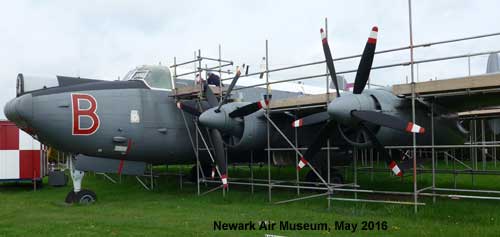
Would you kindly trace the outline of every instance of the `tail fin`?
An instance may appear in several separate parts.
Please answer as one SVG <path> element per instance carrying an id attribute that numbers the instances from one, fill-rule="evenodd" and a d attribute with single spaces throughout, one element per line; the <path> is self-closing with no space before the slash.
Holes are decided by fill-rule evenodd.
<path id="1" fill-rule="evenodd" d="M 488 58 L 487 65 L 486 73 L 496 73 L 500 72 L 500 64 L 499 60 L 498 55 L 497 53 L 491 53 Z"/>
<path id="2" fill-rule="evenodd" d="M 341 90 L 348 91 L 351 87 L 352 89 L 352 83 L 348 83 L 344 76 L 342 75 L 337 75 L 337 79 L 339 88 Z M 330 89 L 335 89 L 335 85 L 332 83 L 330 83 Z"/>

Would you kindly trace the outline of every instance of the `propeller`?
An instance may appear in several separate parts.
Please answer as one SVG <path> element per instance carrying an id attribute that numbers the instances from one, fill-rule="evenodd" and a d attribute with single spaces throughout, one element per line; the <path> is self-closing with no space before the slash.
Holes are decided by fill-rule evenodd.
<path id="1" fill-rule="evenodd" d="M 378 30 L 378 27 L 374 26 L 371 31 L 370 35 L 366 43 L 358 68 L 354 84 L 354 89 L 353 94 L 361 94 L 365 87 L 368 81 L 372 65 L 376 47 Z M 322 40 L 323 49 L 328 69 L 333 82 L 336 88 L 337 96 L 337 100 L 340 96 L 336 74 L 332 56 L 326 35 L 324 30 L 320 29 Z M 293 122 L 292 125 L 294 127 L 298 127 L 320 123 L 325 121 L 330 118 L 323 112 L 318 113 L 310 115 Z"/>
<path id="2" fill-rule="evenodd" d="M 320 132 L 315 138 L 311 144 L 306 151 L 303 157 L 301 157 L 297 167 L 298 171 L 304 167 L 312 160 L 316 153 L 320 151 L 325 141 L 330 137 L 331 131 L 336 125 L 335 121 L 330 121 L 330 122 L 326 124 L 321 128 Z"/>
<path id="3" fill-rule="evenodd" d="M 374 26 L 371 31 L 370 35 L 366 44 L 360 61 L 355 79 L 354 85 L 353 94 L 361 94 L 365 87 L 368 81 L 371 69 L 375 51 L 377 41 L 378 27 Z"/>
<path id="4" fill-rule="evenodd" d="M 220 131 L 216 129 L 209 129 L 209 130 L 215 153 L 215 161 L 220 172 L 221 178 L 223 184 L 223 188 L 228 188 L 228 183 L 227 179 L 228 177 L 226 172 L 227 170 L 227 165 L 225 157 L 224 143 Z M 219 103 L 216 97 L 211 90 L 207 84 L 205 91 L 205 95 L 208 102 L 211 108 L 218 106 Z"/>
<path id="5" fill-rule="evenodd" d="M 238 66 L 236 74 L 228 88 L 224 97 L 220 102 L 217 109 L 214 111 L 219 112 L 220 112 L 220 110 L 221 106 L 227 102 L 228 98 L 230 95 L 239 78 L 241 74 L 241 73 Z"/>
<path id="6" fill-rule="evenodd" d="M 223 188 L 227 188 L 228 187 L 227 174 L 226 172 L 227 168 L 227 164 L 225 158 L 225 154 L 224 145 L 221 133 L 216 129 L 210 129 L 209 128 L 211 137 L 215 152 L 215 160 L 220 173 L 222 182 L 223 184 Z"/>
<path id="7" fill-rule="evenodd" d="M 292 123 L 292 127 L 298 127 L 307 126 L 320 123 L 325 121 L 329 119 L 330 117 L 329 113 L 326 111 L 322 112 L 321 112 L 309 115 L 300 119 L 296 120 Z"/>
<path id="8" fill-rule="evenodd" d="M 322 44 L 328 70 L 330 74 L 331 79 L 333 82 L 336 89 L 337 98 L 341 96 L 340 95 L 336 73 L 330 48 L 328 42 L 327 36 L 325 31 L 321 28 L 320 31 L 322 39 Z"/>
<path id="9" fill-rule="evenodd" d="M 375 25 L 372 29 L 364 49 L 358 68 L 355 80 L 353 94 L 349 94 L 341 98 L 338 89 L 334 66 L 326 35 L 322 29 L 320 30 L 322 37 L 322 42 L 327 65 L 333 81 L 337 89 L 337 98 L 330 103 L 327 111 L 321 112 L 304 117 L 293 122 L 291 127 L 298 127 L 326 122 L 300 161 L 297 167 L 299 170 L 309 163 L 332 133 L 332 129 L 336 127 L 347 142 L 357 146 L 364 144 L 371 143 L 384 158 L 392 172 L 398 176 L 402 176 L 403 172 L 387 151 L 377 138 L 375 134 L 365 123 L 369 123 L 411 133 L 424 133 L 425 129 L 416 124 L 401 119 L 397 117 L 377 111 L 371 100 L 364 95 L 361 95 L 368 81 L 375 52 L 378 29 Z M 341 124 L 347 126 L 348 131 L 355 132 L 358 139 L 361 135 L 365 136 L 365 143 L 354 142 L 346 136 Z"/>
<path id="10" fill-rule="evenodd" d="M 403 172 L 392 158 L 385 148 L 378 140 L 373 132 L 362 122 L 360 124 L 361 128 L 365 131 L 375 148 L 384 159 L 385 159 L 388 166 L 392 172 L 396 175 L 401 177 L 403 176 Z"/>
<path id="11" fill-rule="evenodd" d="M 208 128 L 210 137 L 213 145 L 215 154 L 214 158 L 219 171 L 221 180 L 223 184 L 223 188 L 228 188 L 228 177 L 226 172 L 227 168 L 227 162 L 226 164 L 224 145 L 223 139 L 220 131 L 217 129 Z M 223 99 L 219 102 L 208 85 L 205 86 L 204 93 L 206 97 L 207 101 L 209 105 L 209 109 L 217 107 L 215 110 L 216 113 L 220 113 L 221 106 L 227 103 L 228 98 L 235 85 L 241 74 L 239 67 L 236 74 L 226 92 L 226 94 Z M 178 108 L 197 117 L 198 117 L 202 114 L 194 105 L 190 105 L 187 101 L 185 102 L 178 102 L 177 105 Z"/>
<path id="12" fill-rule="evenodd" d="M 358 111 L 352 111 L 351 114 L 355 117 L 361 120 L 377 125 L 385 127 L 393 128 L 393 129 L 407 132 L 416 133 L 424 133 L 425 129 L 418 125 L 411 122 L 408 122 L 399 118 L 395 116 L 390 115 L 375 111 L 366 111 L 360 110 Z"/>
<path id="13" fill-rule="evenodd" d="M 241 107 L 229 113 L 229 117 L 233 118 L 238 117 L 243 117 L 253 113 L 263 108 L 267 108 L 269 105 L 269 99 L 264 99 L 266 100 L 263 100 L 251 103 Z"/>

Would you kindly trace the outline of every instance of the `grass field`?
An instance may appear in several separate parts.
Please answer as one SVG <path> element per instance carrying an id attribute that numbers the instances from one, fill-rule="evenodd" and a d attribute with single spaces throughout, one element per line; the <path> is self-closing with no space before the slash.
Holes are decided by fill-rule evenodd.
<path id="1" fill-rule="evenodd" d="M 320 198 L 280 205 L 270 204 L 268 200 L 267 189 L 259 189 L 252 195 L 248 187 L 232 185 L 229 194 L 223 199 L 220 190 L 200 197 L 196 196 L 196 184 L 184 183 L 182 190 L 176 177 L 161 177 L 156 191 L 145 191 L 133 177 L 123 177 L 121 184 L 113 184 L 99 175 L 87 174 L 84 180 L 84 187 L 94 190 L 98 196 L 98 202 L 89 206 L 75 205 L 71 206 L 65 205 L 63 201 L 71 186 L 56 188 L 46 185 L 43 189 L 33 192 L 30 186 L 0 185 L 0 236 L 262 236 L 269 234 L 288 236 L 500 236 L 500 202 L 483 200 L 454 200 L 439 198 L 434 205 L 431 198 L 420 199 L 428 205 L 419 208 L 418 214 L 414 214 L 413 206 L 332 201 L 332 207 L 328 211 L 326 198 Z M 231 222 L 253 222 L 268 221 L 278 223 L 282 221 L 297 223 L 327 223 L 331 231 L 287 231 L 279 230 L 279 223 L 275 230 L 223 231 L 214 231 L 214 221 Z M 407 177 L 403 180 L 383 174 L 376 174 L 373 183 L 367 174 L 359 174 L 359 179 L 366 188 L 375 187 L 396 190 L 412 190 L 411 177 Z M 488 176 L 476 177 L 476 187 L 500 190 L 500 177 Z M 275 189 L 273 193 L 273 202 L 296 197 L 295 190 Z M 387 230 L 360 230 L 363 221 L 387 222 Z M 355 232 L 335 230 L 335 220 L 359 224 Z M 467 175 L 460 175 L 457 180 L 460 188 L 472 188 L 471 177 Z M 440 175 L 438 181 L 439 187 L 451 187 L 453 183 L 452 175 Z M 292 168 L 273 170 L 273 176 L 281 176 L 294 177 Z M 430 184 L 430 175 L 422 175 L 418 183 L 423 187 Z M 256 173 L 263 175 L 267 174 L 267 168 L 257 168 Z M 237 168 L 242 173 L 248 172 L 247 168 Z M 315 192 L 304 192 L 303 195 L 311 195 Z M 231 174 L 235 174 L 236 170 L 230 170 Z M 340 195 L 347 198 L 353 195 Z M 353 179 L 349 173 L 346 178 Z M 184 167 L 175 167 L 176 170 Z"/>

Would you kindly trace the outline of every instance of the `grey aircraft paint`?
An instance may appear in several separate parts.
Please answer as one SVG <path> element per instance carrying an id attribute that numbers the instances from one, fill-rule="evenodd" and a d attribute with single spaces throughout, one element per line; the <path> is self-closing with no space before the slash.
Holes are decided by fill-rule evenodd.
<path id="1" fill-rule="evenodd" d="M 27 91 L 7 104 L 5 108 L 6 116 L 24 130 L 36 135 L 41 142 L 66 152 L 110 159 L 137 161 L 156 164 L 194 163 L 195 157 L 181 111 L 176 106 L 176 102 L 172 95 L 171 85 L 167 88 L 151 88 L 151 84 L 162 82 L 149 82 L 144 78 L 134 78 L 134 73 L 148 71 L 152 74 L 171 80 L 168 68 L 159 66 L 143 66 L 134 69 L 128 77 L 129 81 L 92 81 L 88 83 L 82 80 L 71 82 L 65 79 L 67 85 L 37 90 L 32 92 Z M 263 152 L 266 144 L 266 125 L 262 110 L 238 120 L 235 126 L 241 126 L 241 136 L 225 136 L 225 140 L 230 146 L 230 152 L 244 154 L 250 149 Z M 95 99 L 95 113 L 99 118 L 99 124 L 94 133 L 87 135 L 76 135 L 72 133 L 74 111 L 72 100 L 74 94 L 89 95 Z M 407 100 L 399 98 L 384 89 L 365 90 L 367 104 L 375 104 L 388 113 L 410 120 L 411 108 Z M 463 135 L 456 127 L 456 121 L 451 122 L 443 119 L 437 119 L 435 127 L 440 131 L 436 139 L 436 144 L 463 143 Z M 400 145 L 408 145 L 411 140 L 411 134 L 401 132 L 388 128 L 380 127 L 377 131 L 377 136 L 383 144 Z M 294 118 L 282 113 L 272 115 L 278 125 L 289 138 L 293 138 L 294 130 L 290 125 Z M 300 129 L 298 133 L 300 146 L 307 146 L 320 125 Z M 242 91 L 245 101 L 259 101 L 265 93 L 265 88 L 257 88 Z M 417 121 L 425 127 L 430 127 L 429 109 L 419 105 L 417 112 Z M 288 147 L 286 141 L 274 131 L 271 135 L 272 147 Z M 91 128 L 94 122 L 90 116 L 80 116 L 79 123 L 80 128 Z M 297 93 L 273 91 L 273 99 L 297 96 Z M 92 107 L 92 103 L 84 99 L 78 102 L 78 109 L 84 110 Z M 430 144 L 430 133 L 418 137 L 418 144 Z M 193 117 L 185 112 L 189 128 L 194 137 Z M 235 103 L 230 103 L 223 106 L 229 112 L 237 107 Z M 332 139 L 334 144 L 345 145 L 339 136 Z M 204 161 L 208 162 L 208 154 L 201 154 Z M 235 157 L 239 157 L 245 160 L 246 156 L 231 156 L 231 160 Z"/>

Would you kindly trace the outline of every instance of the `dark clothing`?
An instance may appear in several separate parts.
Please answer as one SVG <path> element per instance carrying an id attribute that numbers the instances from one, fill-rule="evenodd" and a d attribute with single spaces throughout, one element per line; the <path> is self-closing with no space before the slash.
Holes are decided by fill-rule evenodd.
<path id="1" fill-rule="evenodd" d="M 207 83 L 210 85 L 220 86 L 220 77 L 214 74 L 213 74 L 209 75 L 209 76 L 207 80 Z"/>

